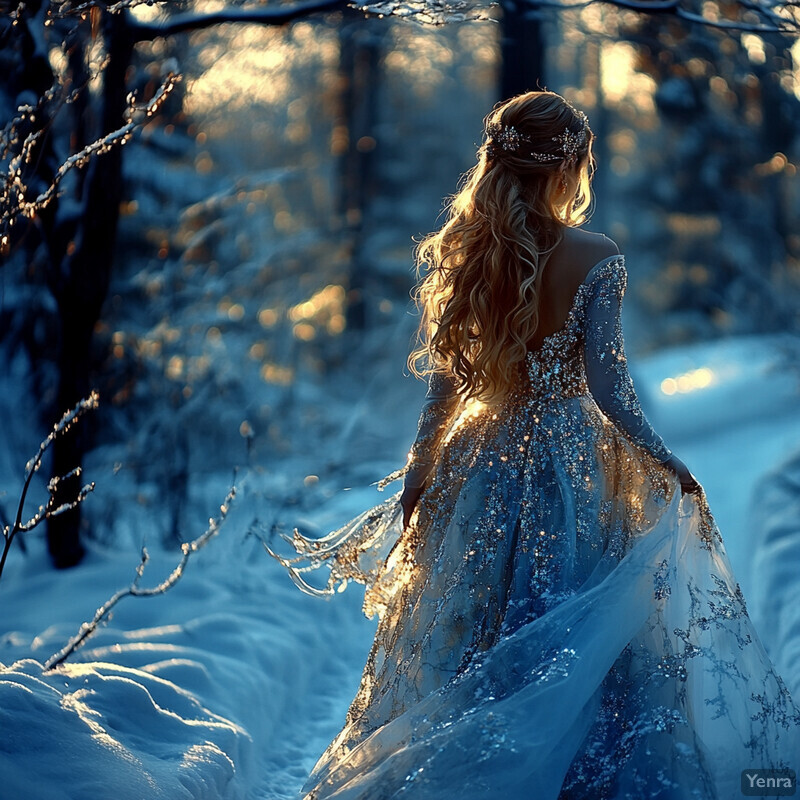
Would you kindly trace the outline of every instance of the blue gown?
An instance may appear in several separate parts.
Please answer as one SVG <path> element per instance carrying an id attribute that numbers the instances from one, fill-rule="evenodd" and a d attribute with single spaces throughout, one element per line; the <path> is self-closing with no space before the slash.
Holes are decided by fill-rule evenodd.
<path id="1" fill-rule="evenodd" d="M 767 768 L 800 771 L 800 713 L 760 643 L 703 492 L 682 495 L 676 476 L 664 463 L 671 454 L 643 414 L 626 366 L 620 312 L 627 276 L 622 255 L 595 264 L 578 289 L 564 326 L 529 354 L 517 385 L 501 403 L 465 402 L 446 378 L 433 377 L 407 466 L 389 479 L 404 474 L 407 486 L 425 486 L 409 527 L 403 532 L 397 495 L 320 540 L 291 537 L 297 556 L 287 559 L 271 551 L 304 591 L 326 596 L 352 579 L 365 585 L 364 614 L 379 617 L 376 636 L 343 728 L 321 756 L 300 793 L 305 800 L 442 800 L 623 800 L 730 800 L 741 796 L 742 771 Z M 325 565 L 331 569 L 325 589 L 315 589 L 302 575 Z"/>

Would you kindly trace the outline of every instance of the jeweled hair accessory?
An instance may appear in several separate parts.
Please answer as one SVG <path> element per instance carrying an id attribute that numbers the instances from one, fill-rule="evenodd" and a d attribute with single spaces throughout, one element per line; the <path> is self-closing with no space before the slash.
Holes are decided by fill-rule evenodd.
<path id="1" fill-rule="evenodd" d="M 569 165 L 577 161 L 578 155 L 585 146 L 587 141 L 588 119 L 584 113 L 576 110 L 576 114 L 581 123 L 581 129 L 577 132 L 573 132 L 568 127 L 560 134 L 551 139 L 558 143 L 560 152 L 550 153 L 541 153 L 526 151 L 523 145 L 532 143 L 530 137 L 521 133 L 513 126 L 500 123 L 492 123 L 487 128 L 486 153 L 492 159 L 505 152 L 524 157 L 528 157 L 540 163 L 551 163 L 565 161 Z"/>
<path id="2" fill-rule="evenodd" d="M 518 153 L 522 144 L 531 142 L 530 137 L 519 132 L 514 126 L 497 123 L 492 123 L 487 128 L 487 154 L 491 157 L 495 157 L 498 153 L 498 149 L 512 153 Z"/>
<path id="3" fill-rule="evenodd" d="M 575 111 L 581 123 L 581 128 L 577 133 L 570 131 L 568 127 L 558 136 L 552 138 L 560 143 L 561 149 L 568 164 L 574 163 L 577 160 L 579 151 L 586 145 L 588 122 L 586 115 L 580 111 Z"/>

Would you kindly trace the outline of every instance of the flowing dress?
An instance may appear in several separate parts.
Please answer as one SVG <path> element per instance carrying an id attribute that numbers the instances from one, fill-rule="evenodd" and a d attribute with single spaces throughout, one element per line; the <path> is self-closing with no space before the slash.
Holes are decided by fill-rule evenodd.
<path id="1" fill-rule="evenodd" d="M 354 580 L 365 584 L 364 614 L 378 617 L 377 633 L 343 728 L 321 756 L 300 793 L 305 800 L 382 800 L 386 798 L 484 800 L 644 800 L 731 800 L 740 796 L 745 770 L 800 770 L 800 712 L 759 641 L 702 489 L 682 496 L 676 475 L 664 464 L 671 453 L 644 416 L 627 368 L 621 325 L 621 307 L 627 279 L 624 257 L 615 256 L 595 264 L 577 291 L 564 326 L 529 353 L 517 384 L 504 400 L 490 405 L 460 397 L 447 377 L 432 377 L 407 466 L 389 479 L 405 474 L 406 486 L 424 487 L 410 524 L 403 532 L 397 494 L 324 538 L 286 537 L 299 555 L 278 558 L 302 590 L 324 596 Z M 326 587 L 316 590 L 303 575 L 326 565 L 331 570 Z"/>

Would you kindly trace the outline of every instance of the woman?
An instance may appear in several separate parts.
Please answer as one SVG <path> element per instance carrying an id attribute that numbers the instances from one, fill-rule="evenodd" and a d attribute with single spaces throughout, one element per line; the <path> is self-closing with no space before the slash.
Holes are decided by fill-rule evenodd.
<path id="1" fill-rule="evenodd" d="M 326 595 L 350 578 L 366 584 L 364 612 L 380 619 L 359 689 L 340 733 L 321 756 L 302 790 L 306 800 L 329 798 L 495 798 L 552 800 L 616 798 L 732 798 L 740 796 L 743 770 L 800 768 L 800 714 L 757 639 L 702 489 L 683 463 L 667 448 L 643 415 L 626 366 L 620 318 L 626 279 L 625 261 L 611 239 L 579 230 L 589 203 L 593 136 L 585 116 L 554 93 L 533 91 L 500 104 L 487 119 L 485 141 L 442 229 L 423 240 L 417 254 L 427 271 L 418 288 L 421 342 L 410 363 L 430 377 L 428 394 L 406 468 L 385 480 L 406 476 L 403 493 L 320 540 L 291 539 L 300 557 L 280 560 L 303 590 Z M 332 569 L 327 588 L 315 591 L 299 574 L 326 564 Z"/>

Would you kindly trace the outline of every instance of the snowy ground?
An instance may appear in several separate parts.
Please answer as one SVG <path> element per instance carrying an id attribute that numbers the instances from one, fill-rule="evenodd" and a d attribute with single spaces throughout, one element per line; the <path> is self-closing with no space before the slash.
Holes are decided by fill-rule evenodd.
<path id="1" fill-rule="evenodd" d="M 40 663 L 59 648 L 109 595 L 130 582 L 138 559 L 134 549 L 95 550 L 79 569 L 57 573 L 49 569 L 39 540 L 33 539 L 27 559 L 15 550 L 0 586 L 5 633 L 0 644 L 0 767 L 2 800 L 143 800 L 151 798 L 291 798 L 340 725 L 357 686 L 376 623 L 360 616 L 361 590 L 353 587 L 328 603 L 301 594 L 248 531 L 255 515 L 268 520 L 263 474 L 243 475 L 241 493 L 224 531 L 191 561 L 183 580 L 166 596 L 122 601 L 110 622 L 61 668 L 45 674 Z M 755 482 L 800 445 L 796 378 L 781 369 L 776 340 L 738 340 L 669 352 L 637 364 L 637 384 L 654 426 L 703 483 L 746 597 L 766 576 L 750 571 L 758 536 L 749 526 Z M 306 517 L 322 532 L 382 498 L 370 488 L 337 493 Z M 146 571 L 144 584 L 157 583 L 176 562 L 176 556 L 158 551 Z M 210 508 L 224 497 L 229 476 L 209 474 L 205 491 Z M 419 388 L 408 386 L 394 404 L 417 402 Z M 403 453 L 414 433 L 398 429 L 397 453 Z M 662 380 L 673 378 L 682 389 L 670 395 L 661 392 Z M 371 466 L 376 478 L 383 474 L 387 456 L 381 452 Z M 800 691 L 800 668 L 786 680 Z M 387 404 L 382 413 L 393 414 L 397 407 Z"/>
<path id="2" fill-rule="evenodd" d="M 226 530 L 190 564 L 183 579 L 166 597 L 130 598 L 120 604 L 111 622 L 62 668 L 45 675 L 40 662 L 59 649 L 100 602 L 131 580 L 135 563 L 129 554 L 95 553 L 78 571 L 51 573 L 42 552 L 31 556 L 8 575 L 2 593 L 6 624 L 12 630 L 3 639 L 0 659 L 10 666 L 0 673 L 0 748 L 4 799 L 97 798 L 277 798 L 290 797 L 325 746 L 356 689 L 373 628 L 361 614 L 358 593 L 350 591 L 328 604 L 300 593 L 254 539 L 238 536 L 234 513 Z M 147 569 L 153 583 L 163 578 L 177 560 L 161 553 Z"/>

